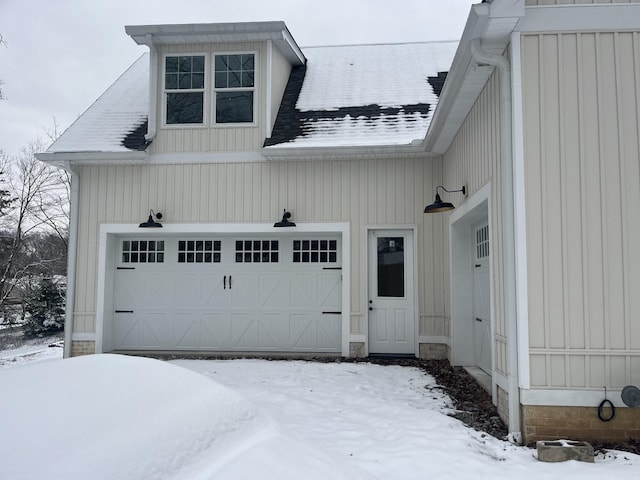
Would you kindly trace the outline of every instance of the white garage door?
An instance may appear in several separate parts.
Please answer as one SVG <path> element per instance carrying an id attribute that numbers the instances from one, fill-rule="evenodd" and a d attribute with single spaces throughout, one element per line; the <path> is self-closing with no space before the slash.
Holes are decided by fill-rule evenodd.
<path id="1" fill-rule="evenodd" d="M 119 260 L 115 277 L 113 345 L 115 350 L 184 351 L 341 352 L 341 253 L 339 237 L 322 234 L 302 237 L 289 235 L 281 236 L 181 236 L 161 238 L 120 238 L 119 243 Z"/>

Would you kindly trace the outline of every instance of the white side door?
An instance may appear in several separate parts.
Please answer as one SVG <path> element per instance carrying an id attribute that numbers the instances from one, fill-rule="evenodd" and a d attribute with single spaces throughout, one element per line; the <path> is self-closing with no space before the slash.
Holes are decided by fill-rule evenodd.
<path id="1" fill-rule="evenodd" d="M 415 354 L 416 321 L 415 316 L 414 253 L 413 232 L 409 230 L 371 230 L 368 234 L 368 262 L 369 268 L 368 291 L 368 302 L 369 352 L 387 354 Z"/>
<path id="2" fill-rule="evenodd" d="M 473 330 L 475 363 L 480 368 L 490 374 L 492 369 L 491 360 L 491 329 L 490 306 L 490 271 L 489 267 L 490 253 L 489 234 L 488 223 L 474 227 L 474 254 L 473 311 Z"/>

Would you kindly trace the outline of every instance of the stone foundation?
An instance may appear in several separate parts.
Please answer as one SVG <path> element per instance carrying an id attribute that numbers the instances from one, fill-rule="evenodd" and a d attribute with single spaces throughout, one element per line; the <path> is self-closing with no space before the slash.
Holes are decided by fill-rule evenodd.
<path id="1" fill-rule="evenodd" d="M 86 355 L 95 354 L 95 341 L 72 341 L 71 352 L 71 357 Z"/>
<path id="2" fill-rule="evenodd" d="M 603 422 L 598 417 L 596 407 L 568 407 L 546 406 L 522 406 L 524 442 L 528 445 L 534 445 L 537 441 L 546 440 L 568 439 L 596 443 L 618 442 L 625 441 L 629 439 L 640 440 L 640 408 L 616 408 L 616 416 L 610 422 Z"/>
<path id="3" fill-rule="evenodd" d="M 365 343 L 363 342 L 350 342 L 349 347 L 349 357 L 354 358 L 364 358 L 365 356 Z"/>
<path id="4" fill-rule="evenodd" d="M 509 421 L 509 394 L 503 389 L 499 386 L 497 386 L 497 405 L 496 405 L 499 417 L 506 424 L 504 425 L 508 425 Z"/>
<path id="5" fill-rule="evenodd" d="M 449 358 L 449 346 L 445 344 L 439 344 L 433 343 L 427 344 L 423 343 L 419 345 L 419 358 L 426 360 L 444 360 Z"/>

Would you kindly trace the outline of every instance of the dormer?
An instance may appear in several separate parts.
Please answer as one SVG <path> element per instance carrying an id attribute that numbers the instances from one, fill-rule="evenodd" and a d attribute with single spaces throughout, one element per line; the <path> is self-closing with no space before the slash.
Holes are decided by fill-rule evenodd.
<path id="1" fill-rule="evenodd" d="M 126 26 L 125 30 L 137 44 L 149 46 L 150 52 L 149 84 L 150 102 L 147 141 L 151 141 L 150 154 L 258 151 L 270 136 L 292 67 L 306 64 L 305 58 L 283 21 L 267 22 Z"/>

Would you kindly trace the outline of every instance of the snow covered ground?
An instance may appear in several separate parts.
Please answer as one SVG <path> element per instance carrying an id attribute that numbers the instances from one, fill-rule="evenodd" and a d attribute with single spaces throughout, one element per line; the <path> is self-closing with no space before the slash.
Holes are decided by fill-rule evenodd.
<path id="1" fill-rule="evenodd" d="M 0 369 L 46 360 L 62 358 L 63 354 L 63 342 L 55 338 L 51 339 L 35 339 L 27 341 L 19 347 L 5 350 L 0 350 Z"/>
<path id="2" fill-rule="evenodd" d="M 5 363 L 0 371 L 0 478 L 22 479 L 43 478 L 89 478 L 154 479 L 285 478 L 474 479 L 571 479 L 634 478 L 640 476 L 640 456 L 620 451 L 598 456 L 595 464 L 572 462 L 549 464 L 536 461 L 534 449 L 516 446 L 472 430 L 447 415 L 452 405 L 430 376 L 415 368 L 354 363 L 320 363 L 296 361 L 234 360 L 221 361 L 179 360 L 171 362 L 107 355 L 44 362 L 38 355 L 10 362 L 6 351 L 0 354 Z"/>

